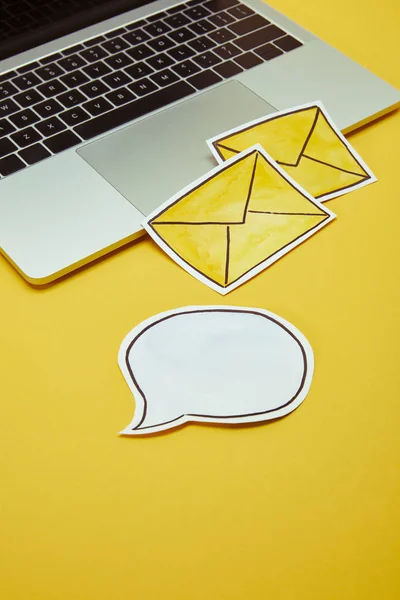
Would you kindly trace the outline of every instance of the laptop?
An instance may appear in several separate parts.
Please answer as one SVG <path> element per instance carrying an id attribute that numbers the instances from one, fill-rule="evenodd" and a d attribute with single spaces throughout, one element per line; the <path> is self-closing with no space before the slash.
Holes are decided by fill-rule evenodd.
<path id="1" fill-rule="evenodd" d="M 170 0 L 2 0 L 0 28 L 0 250 L 26 280 L 37 285 L 47 283 L 143 235 L 142 219 L 176 192 L 216 165 L 204 140 L 250 120 L 295 105 L 321 100 L 344 133 L 395 108 L 400 100 L 398 91 L 266 4 L 257 0 L 192 0 L 182 3 Z"/>

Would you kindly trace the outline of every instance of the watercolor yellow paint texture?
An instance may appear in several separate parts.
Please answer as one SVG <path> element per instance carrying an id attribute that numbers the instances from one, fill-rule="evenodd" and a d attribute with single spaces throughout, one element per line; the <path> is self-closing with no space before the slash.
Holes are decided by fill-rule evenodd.
<path id="1" fill-rule="evenodd" d="M 268 117 L 209 140 L 219 160 L 226 160 L 255 144 L 259 143 L 282 168 L 297 182 L 314 197 L 323 201 L 331 198 L 362 184 L 370 183 L 376 179 L 321 108 L 315 105 L 305 108 L 299 108 L 281 113 L 277 116 Z"/>
<path id="2" fill-rule="evenodd" d="M 225 293 L 251 277 L 333 218 L 332 213 L 307 196 L 258 150 L 253 150 L 213 171 L 209 177 L 186 192 L 156 215 L 152 215 L 146 225 L 147 230 L 169 255 L 185 268 L 190 267 L 194 276 L 203 275 L 206 279 L 205 283 L 212 282 L 214 288 Z"/>

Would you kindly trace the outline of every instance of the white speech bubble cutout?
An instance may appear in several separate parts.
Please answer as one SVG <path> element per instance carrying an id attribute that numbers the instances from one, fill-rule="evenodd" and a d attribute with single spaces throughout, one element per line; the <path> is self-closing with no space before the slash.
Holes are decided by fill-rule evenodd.
<path id="1" fill-rule="evenodd" d="M 135 415 L 131 423 L 121 434 L 128 435 L 140 435 L 163 431 L 190 422 L 203 422 L 227 424 L 239 424 L 264 421 L 284 416 L 297 408 L 307 395 L 312 379 L 314 363 L 311 346 L 301 332 L 288 322 L 276 315 L 265 310 L 230 306 L 192 306 L 161 313 L 142 322 L 125 337 L 119 352 L 119 365 L 136 401 Z"/>

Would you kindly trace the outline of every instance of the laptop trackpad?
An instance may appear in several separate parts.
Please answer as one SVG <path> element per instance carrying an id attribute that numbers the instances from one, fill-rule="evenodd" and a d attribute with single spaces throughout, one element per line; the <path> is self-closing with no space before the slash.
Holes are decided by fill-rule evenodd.
<path id="1" fill-rule="evenodd" d="M 216 163 L 204 140 L 226 130 L 275 111 L 273 107 L 240 83 L 233 81 L 188 99 L 171 108 L 167 109 L 85 146 L 77 151 L 83 158 L 141 212 L 146 216 L 182 188 L 215 166 Z"/>

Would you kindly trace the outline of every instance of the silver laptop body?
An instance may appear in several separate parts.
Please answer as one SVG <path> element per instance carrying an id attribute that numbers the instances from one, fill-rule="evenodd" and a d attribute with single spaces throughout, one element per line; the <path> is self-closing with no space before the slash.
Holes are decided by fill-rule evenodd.
<path id="1" fill-rule="evenodd" d="M 180 9 L 175 0 L 157 0 L 6 58 L 0 62 L 0 92 L 3 81 L 22 82 L 17 94 L 21 102 L 33 101 L 23 88 L 33 60 L 39 74 L 54 52 L 70 77 L 68 56 L 85 56 L 85 78 L 93 61 L 87 51 L 98 37 L 108 61 L 109 72 L 100 79 L 108 91 L 101 96 L 109 107 L 97 117 L 97 110 L 104 110 L 104 102 L 94 95 L 91 77 L 79 87 L 85 100 L 77 112 L 77 105 L 62 106 L 63 130 L 67 145 L 79 131 L 79 142 L 61 152 L 49 132 L 40 133 L 38 122 L 29 125 L 31 141 L 24 139 L 24 131 L 13 131 L 3 143 L 4 172 L 0 178 L 0 247 L 3 254 L 30 283 L 45 284 L 141 236 L 143 217 L 183 187 L 215 165 L 204 140 L 220 132 L 269 113 L 307 102 L 321 100 L 340 128 L 346 132 L 395 108 L 400 98 L 397 90 L 261 1 L 251 0 L 239 4 L 234 0 L 194 0 Z M 191 52 L 190 63 L 201 69 L 188 77 L 179 64 L 179 29 L 191 32 L 182 35 Z M 131 101 L 117 97 L 120 90 L 114 76 L 122 72 L 136 75 L 129 85 Z M 161 36 L 174 45 L 162 54 L 175 62 L 166 70 L 156 70 Z M 3 119 L 3 124 L 15 128 L 25 107 L 17 103 L 18 111 Z M 93 109 L 94 133 L 88 134 L 89 121 L 73 123 Z M 141 74 L 150 82 L 153 92 L 141 96 Z M 176 14 L 184 15 L 187 22 L 183 28 L 171 28 Z M 49 81 L 40 79 L 34 88 L 41 96 Z M 118 111 L 116 126 L 106 130 L 108 117 L 114 118 L 114 110 Z M 138 45 L 143 49 L 153 54 L 143 60 L 136 54 Z M 135 44 L 121 48 L 111 41 L 118 38 Z M 130 61 L 128 67 L 115 64 L 116 56 Z M 161 97 L 170 93 L 169 104 L 160 107 Z M 20 170 L 7 174 L 8 165 L 16 163 Z M 36 160 L 34 151 L 48 155 L 45 159 Z M 32 104 L 28 110 L 37 118 L 36 105 Z M 228 56 L 232 43 L 238 55 Z M 260 16 L 269 22 L 250 29 L 261 22 Z M 9 71 L 14 73 L 15 79 L 6 79 Z M 15 158 L 7 155 L 13 145 Z M 47 97 L 40 103 L 45 111 Z M 2 120 L 0 94 L 0 134 Z M 152 68 L 150 75 L 141 68 Z M 67 87 L 65 94 L 78 87 Z M 137 32 L 144 32 L 144 42 Z"/>

